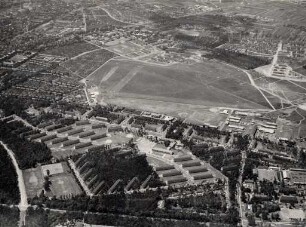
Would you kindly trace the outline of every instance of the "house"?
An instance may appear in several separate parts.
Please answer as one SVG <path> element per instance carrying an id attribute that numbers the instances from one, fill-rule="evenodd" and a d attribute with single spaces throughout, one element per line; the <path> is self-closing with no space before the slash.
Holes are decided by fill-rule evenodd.
<path id="1" fill-rule="evenodd" d="M 244 181 L 243 184 L 244 188 L 249 188 L 252 192 L 254 190 L 255 184 L 254 186 L 254 181 L 250 179 L 248 179 Z"/>
<path id="2" fill-rule="evenodd" d="M 137 130 L 142 129 L 143 126 L 139 124 L 134 123 L 132 124 L 131 125 L 132 128 Z"/>
<path id="3" fill-rule="evenodd" d="M 108 132 L 110 133 L 111 132 L 123 132 L 123 128 L 119 125 L 110 125 L 108 128 Z"/>
<path id="4" fill-rule="evenodd" d="M 136 177 L 133 178 L 133 179 L 129 181 L 129 182 L 124 189 L 126 191 L 128 191 L 132 189 L 136 189 L 139 185 L 139 179 Z"/>
<path id="5" fill-rule="evenodd" d="M 271 128 L 267 128 L 262 126 L 258 126 L 258 130 L 262 132 L 271 134 L 275 133 L 275 130 Z"/>
<path id="6" fill-rule="evenodd" d="M 0 110 L 0 118 L 3 118 L 5 115 L 4 111 L 1 109 Z"/>
<path id="7" fill-rule="evenodd" d="M 95 119 L 102 122 L 108 122 L 108 119 L 105 117 L 96 116 Z"/>
<path id="8" fill-rule="evenodd" d="M 292 196 L 282 195 L 279 200 L 281 203 L 295 204 L 298 203 L 298 198 L 296 196 Z"/>
<path id="9" fill-rule="evenodd" d="M 268 201 L 270 200 L 270 197 L 266 195 L 262 194 L 254 194 L 252 198 L 253 201 L 259 201 L 257 202 L 261 201 L 259 202 Z"/>
<path id="10" fill-rule="evenodd" d="M 120 179 L 118 179 L 111 187 L 107 192 L 109 194 L 113 193 L 121 186 L 123 181 Z"/>
<path id="11" fill-rule="evenodd" d="M 237 125 L 229 124 L 228 127 L 231 128 L 239 130 L 244 130 L 244 127 L 239 125 Z"/>
<path id="12" fill-rule="evenodd" d="M 228 115 L 229 114 L 229 110 L 225 109 L 219 112 L 222 114 L 224 114 Z"/>
<path id="13" fill-rule="evenodd" d="M 304 221 L 305 219 L 305 212 L 301 209 L 296 209 L 282 208 L 280 212 L 279 212 L 281 220 L 284 221 Z"/>
<path id="14" fill-rule="evenodd" d="M 173 155 L 173 151 L 172 151 L 165 146 L 166 145 L 160 144 L 156 144 L 152 149 L 153 152 L 159 154 L 168 154 Z"/>

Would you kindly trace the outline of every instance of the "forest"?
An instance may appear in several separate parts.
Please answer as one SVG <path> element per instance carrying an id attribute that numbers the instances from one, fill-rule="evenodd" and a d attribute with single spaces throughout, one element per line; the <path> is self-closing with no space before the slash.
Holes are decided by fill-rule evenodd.
<path id="1" fill-rule="evenodd" d="M 206 226 L 206 223 L 202 223 L 197 221 L 187 220 L 171 219 L 155 218 L 143 216 L 129 216 L 117 214 L 107 213 L 102 213 L 98 214 L 88 213 L 84 214 L 79 211 L 70 211 L 63 213 L 55 212 L 47 210 L 43 210 L 42 208 L 35 209 L 29 208 L 27 212 L 27 225 L 24 227 L 42 227 L 40 226 L 48 227 L 60 225 L 64 225 L 70 223 L 73 227 L 76 223 L 84 221 L 86 223 L 94 225 L 105 225 L 133 227 L 147 227 L 152 226 L 167 227 L 172 226 L 183 227 L 187 226 L 190 227 L 202 227 Z M 218 224 L 216 223 L 212 226 L 219 227 L 229 227 L 234 226 L 230 224 L 220 223 Z"/>
<path id="2" fill-rule="evenodd" d="M 131 154 L 120 158 L 115 154 L 118 152 L 107 151 L 103 152 L 99 151 L 92 151 L 94 152 L 89 152 L 84 156 L 81 159 L 77 164 L 80 169 L 81 174 L 85 173 L 91 170 L 90 174 L 92 177 L 97 176 L 97 181 L 100 182 L 104 181 L 110 187 L 119 179 L 121 179 L 125 185 L 134 177 L 137 176 L 140 182 L 144 181 L 147 177 L 153 173 L 153 169 L 148 163 L 144 155 Z M 76 161 L 78 158 L 77 156 L 72 158 Z"/>
<path id="3" fill-rule="evenodd" d="M 18 226 L 19 216 L 19 209 L 17 208 L 11 208 L 4 206 L 0 206 L 0 226 L 3 227 L 13 227 Z"/>
<path id="4" fill-rule="evenodd" d="M 253 69 L 264 65 L 270 64 L 271 60 L 271 59 L 260 57 L 247 55 L 245 54 L 227 50 L 221 49 L 217 48 L 219 49 L 215 49 L 210 53 L 204 56 L 205 57 L 211 59 L 217 59 L 236 66 L 247 70 Z"/>
<path id="5" fill-rule="evenodd" d="M 0 145 L 0 197 L 0 203 L 3 204 L 17 204 L 19 201 L 19 192 L 16 172 L 12 162 L 5 149 Z"/>
<path id="6" fill-rule="evenodd" d="M 19 136 L 17 129 L 24 127 L 23 123 L 15 121 L 9 123 L 0 121 L 0 138 L 14 153 L 16 157 L 18 164 L 21 169 L 25 169 L 35 167 L 39 163 L 43 163 L 48 162 L 51 158 L 51 152 L 49 148 L 45 144 L 37 142 L 29 141 L 26 139 Z"/>

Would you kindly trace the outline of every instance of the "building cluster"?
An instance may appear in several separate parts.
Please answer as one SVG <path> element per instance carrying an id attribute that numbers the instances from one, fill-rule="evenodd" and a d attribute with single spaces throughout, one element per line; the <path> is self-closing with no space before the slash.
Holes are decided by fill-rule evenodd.
<path id="1" fill-rule="evenodd" d="M 66 61 L 65 57 L 43 54 L 39 54 L 32 52 L 21 52 L 23 53 L 13 52 L 2 57 L 0 63 L 5 71 L 6 73 L 1 77 L 2 81 L 6 80 L 2 86 L 6 88 L 2 93 L 3 96 L 15 96 L 35 100 L 56 101 L 63 100 L 74 103 L 81 103 L 86 104 L 86 98 L 82 88 L 82 85 L 78 83 L 78 78 L 74 78 L 67 73 L 58 72 L 58 70 L 54 70 L 60 62 Z M 15 70 L 8 71 L 8 70 L 13 69 Z"/>
<path id="2" fill-rule="evenodd" d="M 235 51 L 252 55 L 256 55 L 258 54 L 262 55 L 273 56 L 275 53 L 276 48 L 277 50 L 278 41 L 273 38 L 271 38 L 254 34 L 253 35 L 244 37 L 241 37 L 241 41 L 237 44 L 227 44 L 222 48 L 227 48 L 231 50 Z"/>
<path id="3" fill-rule="evenodd" d="M 287 56 L 295 58 L 304 58 L 306 55 L 306 47 L 305 42 L 300 41 L 302 42 L 296 41 L 297 42 L 292 41 L 294 42 L 287 43 L 283 43 L 283 49 L 286 54 L 287 52 Z"/>
<path id="4" fill-rule="evenodd" d="M 188 183 L 191 184 L 200 184 L 204 182 L 214 182 L 216 177 L 211 169 L 208 169 L 207 166 L 198 159 L 193 157 L 189 155 L 182 155 L 180 156 L 174 156 L 171 162 L 173 163 L 166 165 L 161 165 L 155 168 L 155 170 L 159 176 L 161 180 L 165 182 L 168 185 L 176 186 Z M 169 154 L 168 150 L 160 145 L 156 145 L 152 150 L 153 152 L 161 154 Z"/>
<path id="5" fill-rule="evenodd" d="M 140 26 L 129 26 L 131 27 L 117 28 L 107 32 L 98 32 L 100 31 L 93 32 L 89 35 L 85 36 L 87 40 L 94 43 L 98 45 L 104 45 L 110 47 L 113 51 L 117 52 L 121 55 L 127 55 L 132 58 L 146 56 L 153 53 L 157 50 L 162 51 L 171 48 L 176 45 L 173 36 L 169 34 L 155 30 L 151 30 Z M 178 54 L 165 54 L 161 55 L 160 53 L 152 56 L 152 61 L 163 62 L 169 62 L 173 59 L 176 59 L 179 63 L 179 60 L 183 61 L 182 57 Z M 124 49 L 124 53 L 119 49 Z"/>
<path id="6" fill-rule="evenodd" d="M 280 167 L 266 167 L 260 166 L 252 170 L 256 177 L 255 180 L 248 179 L 244 181 L 243 188 L 245 199 L 246 213 L 254 213 L 256 217 L 260 217 L 267 221 L 275 220 L 284 222 L 301 221 L 305 221 L 305 207 L 306 205 L 304 201 L 306 190 L 306 174 L 305 169 L 298 169 L 294 168 L 284 169 Z"/>
<path id="7" fill-rule="evenodd" d="M 37 53 L 33 52 L 27 52 L 19 53 L 15 51 L 11 53 L 5 55 L 0 58 L 0 66 L 6 67 L 9 68 L 15 68 L 19 66 L 29 60 L 34 57 Z"/>
<path id="8" fill-rule="evenodd" d="M 260 139 L 258 140 L 266 139 L 274 142 L 283 141 L 293 141 L 295 137 L 296 129 L 295 131 L 296 126 L 291 122 L 283 118 L 272 119 L 266 118 L 260 113 L 254 113 L 246 111 L 235 111 L 231 114 L 227 114 L 230 112 L 222 110 L 220 114 L 224 114 L 228 115 L 227 119 L 226 119 L 224 128 L 221 130 L 238 133 L 244 135 L 249 135 L 253 138 Z"/>
<path id="9" fill-rule="evenodd" d="M 156 54 L 154 54 L 141 58 L 141 60 L 158 63 L 159 64 L 165 64 L 178 63 L 191 64 L 196 62 L 201 61 L 202 57 L 195 54 L 183 53 L 177 53 L 175 48 L 170 48 L 169 51 L 164 52 L 160 52 Z"/>
<path id="10" fill-rule="evenodd" d="M 86 98 L 82 92 L 82 86 L 76 82 L 71 81 L 67 82 L 68 79 L 66 74 L 58 74 L 48 72 L 50 73 L 43 73 L 36 75 L 31 75 L 26 81 L 17 83 L 13 85 L 8 89 L 2 92 L 2 96 L 16 96 L 22 98 L 26 98 L 34 100 L 59 101 L 63 99 L 69 102 L 75 102 L 86 103 Z"/>
<path id="11" fill-rule="evenodd" d="M 139 26 L 127 26 L 129 27 L 120 28 L 116 28 L 106 32 L 94 31 L 89 35 L 86 37 L 90 40 L 94 39 L 99 41 L 102 45 L 110 45 L 116 41 L 125 40 L 136 40 L 141 41 L 145 44 L 150 44 L 152 41 L 157 39 L 157 37 L 158 37 L 162 38 L 166 36 L 156 30 L 150 30 L 146 28 Z"/>
<path id="12" fill-rule="evenodd" d="M 74 34 L 78 33 L 82 33 L 84 31 L 84 27 L 83 20 L 72 21 L 64 20 L 57 20 L 47 25 L 49 26 L 43 29 L 47 29 L 47 32 L 46 30 L 45 35 L 50 36 L 64 36 L 68 34 L 74 33 Z"/>
<path id="13" fill-rule="evenodd" d="M 55 2 L 51 1 L 42 1 L 43 4 L 22 3 L 22 2 L 15 4 L 15 6 L 10 8 L 11 9 L 6 11 L 5 10 L 6 14 L 0 16 L 2 19 L 0 39 L 4 45 L 12 38 L 16 36 L 29 31 L 40 26 L 41 25 L 48 22 L 52 20 L 55 16 L 64 15 L 72 10 L 74 6 L 63 1 L 59 1 Z"/>

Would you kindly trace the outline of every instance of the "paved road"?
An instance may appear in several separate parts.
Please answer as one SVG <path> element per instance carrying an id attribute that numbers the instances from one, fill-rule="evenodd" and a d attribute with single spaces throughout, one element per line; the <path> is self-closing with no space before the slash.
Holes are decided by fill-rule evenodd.
<path id="1" fill-rule="evenodd" d="M 241 221 L 241 223 L 242 227 L 247 227 L 248 225 L 248 221 L 247 221 L 243 212 L 242 205 L 241 195 L 242 195 L 241 189 L 242 181 L 242 176 L 245 164 L 246 154 L 246 152 L 244 151 L 242 151 L 242 156 L 241 165 L 240 174 L 238 179 L 237 188 L 237 195 L 238 199 L 237 199 L 239 206 L 239 210 Z"/>
<path id="2" fill-rule="evenodd" d="M 75 174 L 75 175 L 80 183 L 84 191 L 85 191 L 86 195 L 91 196 L 89 197 L 93 196 L 93 195 L 86 184 L 83 179 L 80 175 L 79 171 L 77 170 L 74 162 L 70 159 L 68 159 L 68 161 L 69 165 Z"/>
<path id="3" fill-rule="evenodd" d="M 22 172 L 20 168 L 19 167 L 14 154 L 12 150 L 8 148 L 8 146 L 1 141 L 0 142 L 0 143 L 6 150 L 7 151 L 10 158 L 11 159 L 14 166 L 15 167 L 18 178 L 18 185 L 20 193 L 20 202 L 18 206 L 20 210 L 20 217 L 19 226 L 22 227 L 25 223 L 26 211 L 29 205 L 28 206 L 26 190 Z"/>
<path id="4" fill-rule="evenodd" d="M 277 64 L 279 51 L 283 50 L 282 49 L 282 43 L 281 41 L 278 45 L 277 51 L 276 52 L 274 56 L 273 57 L 272 63 L 271 66 L 269 73 L 269 76 L 272 76 L 273 72 L 274 66 Z"/>

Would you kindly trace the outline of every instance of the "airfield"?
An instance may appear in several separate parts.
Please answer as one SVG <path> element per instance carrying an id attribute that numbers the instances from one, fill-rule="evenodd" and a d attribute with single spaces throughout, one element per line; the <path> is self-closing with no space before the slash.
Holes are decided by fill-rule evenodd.
<path id="1" fill-rule="evenodd" d="M 88 77 L 86 79 L 88 87 L 98 87 L 99 94 L 98 101 L 103 101 L 109 103 L 119 103 L 132 106 L 137 105 L 141 107 L 153 105 L 157 108 L 164 105 L 154 105 L 157 103 L 164 103 L 168 106 L 179 109 L 180 104 L 186 110 L 186 105 L 197 108 L 206 107 L 224 107 L 242 109 L 269 109 L 270 107 L 266 100 L 258 90 L 252 86 L 246 74 L 242 71 L 222 63 L 215 61 L 207 61 L 190 65 L 175 64 L 166 66 L 157 65 L 125 59 L 115 59 L 108 62 Z"/>

